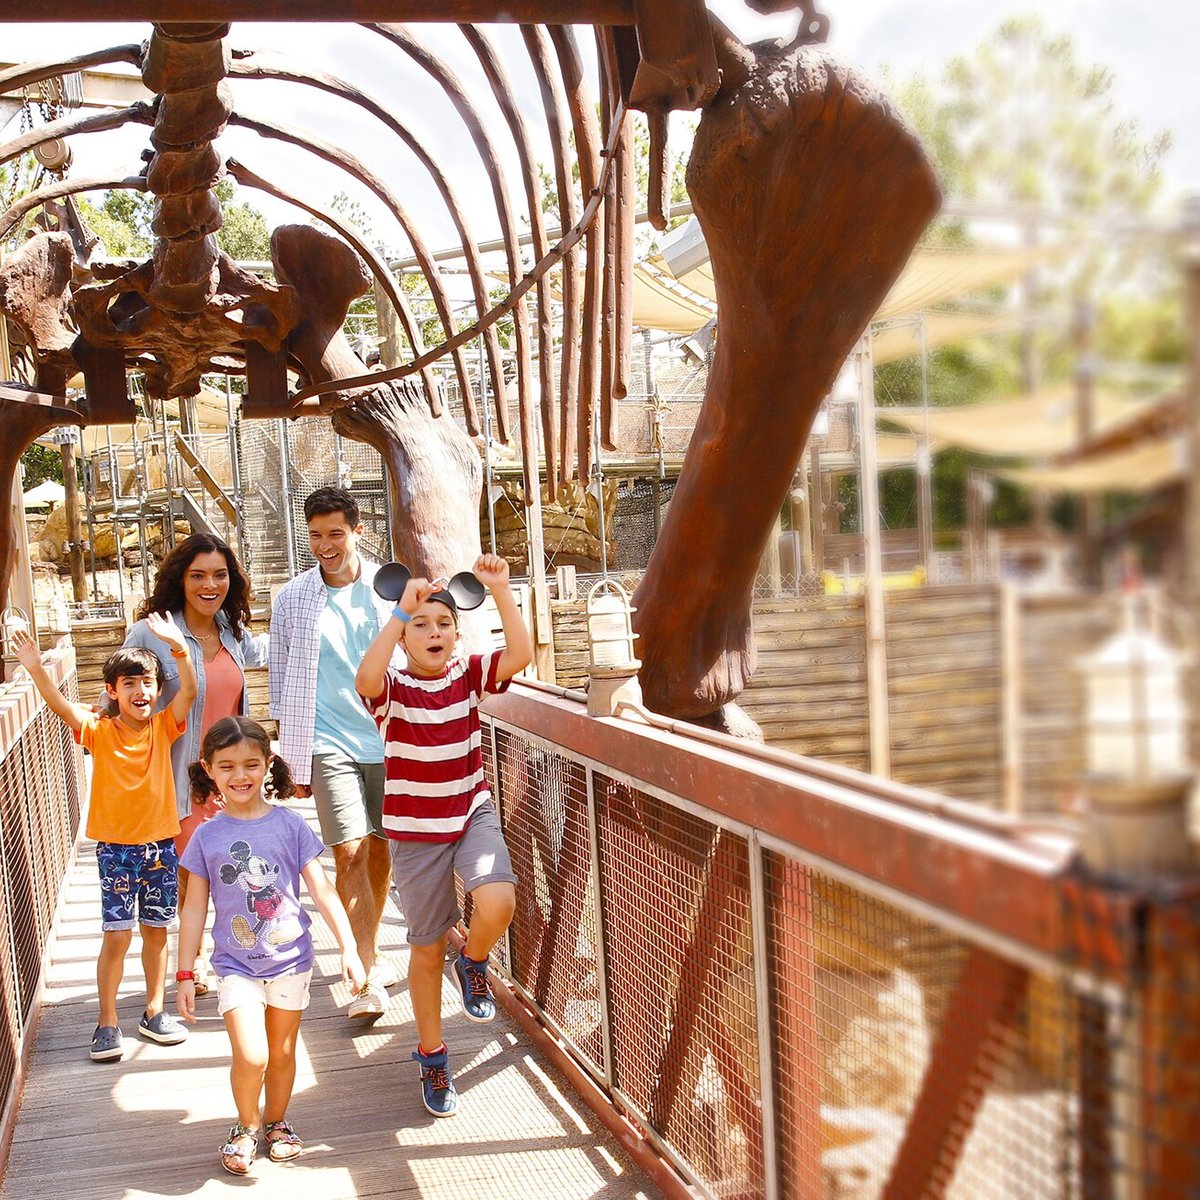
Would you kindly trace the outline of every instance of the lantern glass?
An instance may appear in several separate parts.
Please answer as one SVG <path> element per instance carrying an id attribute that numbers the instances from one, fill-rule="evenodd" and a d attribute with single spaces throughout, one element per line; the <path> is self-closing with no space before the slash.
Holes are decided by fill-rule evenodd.
<path id="1" fill-rule="evenodd" d="M 15 606 L 8 606 L 0 615 L 0 647 L 4 656 L 12 657 L 14 653 L 12 642 L 12 635 L 18 631 L 28 631 L 30 627 L 28 618 L 24 611 Z"/>
<path id="2" fill-rule="evenodd" d="M 621 585 L 611 580 L 602 580 L 592 588 L 587 601 L 587 618 L 591 665 L 595 667 L 625 667 L 637 665 L 633 652 L 633 639 L 631 615 L 634 610 L 630 604 L 628 595 Z"/>
<path id="3" fill-rule="evenodd" d="M 1134 626 L 1132 620 L 1124 631 L 1110 639 L 1082 663 L 1086 711 L 1085 744 L 1088 772 L 1098 776 L 1143 780 L 1187 773 L 1187 717 L 1182 688 L 1183 658 L 1154 635 Z"/>

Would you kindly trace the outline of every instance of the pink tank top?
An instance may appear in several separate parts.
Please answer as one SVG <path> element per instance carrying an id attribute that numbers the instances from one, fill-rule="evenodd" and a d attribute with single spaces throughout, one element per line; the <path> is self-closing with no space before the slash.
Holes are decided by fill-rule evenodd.
<path id="1" fill-rule="evenodd" d="M 223 647 L 213 661 L 204 663 L 205 691 L 205 702 L 201 720 L 200 737 L 202 738 L 213 723 L 222 718 L 240 715 L 244 679 L 241 670 L 227 649 Z"/>

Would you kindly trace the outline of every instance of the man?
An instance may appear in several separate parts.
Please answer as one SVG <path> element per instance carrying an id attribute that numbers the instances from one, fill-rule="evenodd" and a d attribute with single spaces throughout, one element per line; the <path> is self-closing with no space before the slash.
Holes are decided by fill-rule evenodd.
<path id="1" fill-rule="evenodd" d="M 279 723 L 279 752 L 291 768 L 299 796 L 313 795 L 324 842 L 332 848 L 337 892 L 345 905 L 368 980 L 353 998 L 348 1011 L 350 1018 L 371 1020 L 383 1014 L 388 988 L 396 982 L 396 972 L 376 963 L 376 939 L 390 884 L 390 854 L 382 822 L 384 746 L 377 727 L 355 692 L 355 675 L 366 648 L 390 618 L 392 605 L 377 597 L 372 587 L 377 565 L 361 559 L 357 547 L 363 531 L 357 500 L 343 489 L 327 487 L 314 491 L 304 503 L 311 551 L 318 565 L 285 584 L 273 603 L 269 657 L 270 713 Z"/>

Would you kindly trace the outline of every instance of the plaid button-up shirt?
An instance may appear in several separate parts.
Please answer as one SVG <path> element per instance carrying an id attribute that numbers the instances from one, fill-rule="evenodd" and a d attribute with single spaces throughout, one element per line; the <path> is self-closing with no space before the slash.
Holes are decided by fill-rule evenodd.
<path id="1" fill-rule="evenodd" d="M 288 582 L 278 593 L 272 607 L 269 654 L 270 714 L 279 724 L 279 754 L 289 765 L 295 784 L 310 784 L 317 697 L 317 680 L 320 651 L 319 619 L 327 601 L 328 591 L 319 567 L 315 566 Z M 376 633 L 390 618 L 394 605 L 373 592 L 373 579 L 380 566 L 360 556 L 361 578 L 372 590 L 376 619 Z M 398 649 L 392 658 L 401 665 L 405 660 Z"/>

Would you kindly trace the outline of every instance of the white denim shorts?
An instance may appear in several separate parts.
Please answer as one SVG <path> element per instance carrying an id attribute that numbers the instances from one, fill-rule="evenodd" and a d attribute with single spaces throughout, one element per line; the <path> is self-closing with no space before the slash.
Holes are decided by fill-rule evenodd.
<path id="1" fill-rule="evenodd" d="M 230 974 L 218 978 L 218 1014 L 222 1015 L 233 1009 L 252 1004 L 292 1011 L 302 1011 L 309 1006 L 312 968 L 302 972 L 291 972 L 271 978 L 259 978 Z"/>

